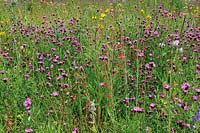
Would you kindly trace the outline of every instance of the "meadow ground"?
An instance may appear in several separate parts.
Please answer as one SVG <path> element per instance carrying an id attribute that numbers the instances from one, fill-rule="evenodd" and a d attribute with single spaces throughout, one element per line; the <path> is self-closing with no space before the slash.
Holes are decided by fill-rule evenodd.
<path id="1" fill-rule="evenodd" d="M 55 1 L 51 2 L 45 1 L 25 1 L 21 0 L 9 1 L 0 0 L 0 114 L 0 132 L 19 133 L 25 132 L 44 133 L 90 133 L 141 133 L 146 132 L 181 133 L 196 132 L 200 131 L 200 51 L 200 18 L 199 5 L 198 1 L 170 0 L 128 0 L 125 2 L 102 0 L 77 0 Z"/>

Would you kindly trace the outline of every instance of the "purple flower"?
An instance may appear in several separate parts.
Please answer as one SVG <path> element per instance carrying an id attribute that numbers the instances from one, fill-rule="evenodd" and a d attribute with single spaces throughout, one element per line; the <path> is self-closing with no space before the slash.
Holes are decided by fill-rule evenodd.
<path id="1" fill-rule="evenodd" d="M 189 109 L 187 105 L 186 104 L 183 108 L 184 110 L 188 110 Z"/>
<path id="2" fill-rule="evenodd" d="M 6 72 L 3 70 L 1 70 L 1 74 L 4 74 Z"/>
<path id="3" fill-rule="evenodd" d="M 175 38 L 177 41 L 180 37 L 179 36 L 179 34 L 175 34 Z"/>
<path id="4" fill-rule="evenodd" d="M 130 102 L 129 101 L 129 98 L 124 98 L 123 102 L 126 103 Z"/>
<path id="5" fill-rule="evenodd" d="M 78 128 L 74 128 L 72 132 L 73 133 L 78 133 Z"/>
<path id="6" fill-rule="evenodd" d="M 34 131 L 30 128 L 26 129 L 25 130 L 26 133 L 30 133 Z"/>
<path id="7" fill-rule="evenodd" d="M 73 40 L 72 43 L 73 45 L 77 45 L 78 43 L 78 41 L 77 40 Z"/>
<path id="8" fill-rule="evenodd" d="M 143 57 L 144 55 L 143 51 L 139 51 L 138 54 L 139 57 Z"/>
<path id="9" fill-rule="evenodd" d="M 154 36 L 158 37 L 159 36 L 158 31 L 155 31 L 154 34 Z"/>
<path id="10" fill-rule="evenodd" d="M 196 121 L 200 121 L 200 108 L 193 119 L 194 123 Z"/>
<path id="11" fill-rule="evenodd" d="M 58 96 L 58 94 L 55 90 L 51 95 L 51 96 L 56 97 Z"/>
<path id="12" fill-rule="evenodd" d="M 200 69 L 197 69 L 196 72 L 196 74 L 200 74 Z"/>
<path id="13" fill-rule="evenodd" d="M 32 104 L 31 99 L 29 97 L 24 101 L 23 105 L 25 105 L 23 106 L 27 108 L 28 107 Z"/>
<path id="14" fill-rule="evenodd" d="M 3 78 L 2 80 L 3 82 L 7 82 L 8 80 L 8 78 Z"/>
<path id="15" fill-rule="evenodd" d="M 164 89 L 169 90 L 170 89 L 170 85 L 166 83 L 164 83 L 163 86 Z"/>
<path id="16" fill-rule="evenodd" d="M 163 98 L 165 97 L 165 94 L 164 93 L 160 93 L 160 97 Z"/>
<path id="17" fill-rule="evenodd" d="M 192 127 L 193 130 L 197 128 L 196 127 L 194 124 Z"/>
<path id="18" fill-rule="evenodd" d="M 149 70 L 153 68 L 154 67 L 156 67 L 156 64 L 154 62 L 150 62 L 145 64 L 145 68 Z"/>
<path id="19" fill-rule="evenodd" d="M 183 90 L 185 94 L 188 90 L 188 88 L 192 85 L 188 83 L 183 83 L 181 86 L 181 87 Z"/>
<path id="20" fill-rule="evenodd" d="M 137 107 L 132 108 L 131 111 L 134 112 L 140 112 L 140 113 L 144 112 L 144 109 L 136 106 Z"/>
<path id="21" fill-rule="evenodd" d="M 198 96 L 193 96 L 193 100 L 196 101 L 198 100 Z"/>
<path id="22" fill-rule="evenodd" d="M 149 63 L 146 63 L 145 66 L 146 69 L 150 69 Z"/>
<path id="23" fill-rule="evenodd" d="M 196 91 L 199 95 L 200 93 L 200 88 L 199 88 L 197 89 L 196 90 Z"/>
<path id="24" fill-rule="evenodd" d="M 156 64 L 153 62 L 149 62 L 149 65 L 152 67 L 156 67 Z"/>
<path id="25" fill-rule="evenodd" d="M 68 23 L 69 25 L 73 25 L 74 24 L 74 20 L 72 18 Z"/>
<path id="26" fill-rule="evenodd" d="M 102 82 L 101 84 L 100 82 L 100 87 L 105 87 L 106 85 L 106 83 Z"/>
<path id="27" fill-rule="evenodd" d="M 152 108 L 153 108 L 157 105 L 155 103 L 151 103 L 150 106 Z"/>

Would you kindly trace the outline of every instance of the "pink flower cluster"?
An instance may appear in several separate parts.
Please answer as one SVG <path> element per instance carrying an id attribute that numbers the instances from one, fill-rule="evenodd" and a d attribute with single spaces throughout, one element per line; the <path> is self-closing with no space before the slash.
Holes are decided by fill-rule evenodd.
<path id="1" fill-rule="evenodd" d="M 131 109 L 132 112 L 136 112 L 143 113 L 144 111 L 144 109 L 139 107 L 135 107 Z"/>
<path id="2" fill-rule="evenodd" d="M 31 111 L 30 107 L 32 103 L 30 98 L 28 97 L 27 97 L 23 104 L 27 111 L 27 114 L 30 115 Z"/>

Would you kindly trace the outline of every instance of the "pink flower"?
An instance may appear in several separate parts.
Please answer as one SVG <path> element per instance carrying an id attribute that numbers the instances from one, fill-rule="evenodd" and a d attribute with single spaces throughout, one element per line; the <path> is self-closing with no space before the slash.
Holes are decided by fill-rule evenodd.
<path id="1" fill-rule="evenodd" d="M 193 96 L 193 100 L 196 101 L 198 100 L 198 96 Z"/>
<path id="2" fill-rule="evenodd" d="M 139 51 L 138 53 L 138 57 L 143 57 L 144 55 L 143 51 Z"/>
<path id="3" fill-rule="evenodd" d="M 58 94 L 55 90 L 51 95 L 51 96 L 55 97 L 59 95 Z"/>
<path id="4" fill-rule="evenodd" d="M 137 107 L 132 108 L 131 111 L 134 112 L 140 112 L 140 113 L 144 112 L 144 109 L 136 106 Z"/>
<path id="5" fill-rule="evenodd" d="M 196 89 L 196 91 L 199 95 L 200 91 L 200 88 Z"/>
<path id="6" fill-rule="evenodd" d="M 196 74 L 200 74 L 200 69 L 197 69 L 196 72 Z"/>
<path id="7" fill-rule="evenodd" d="M 188 83 L 183 83 L 181 86 L 181 87 L 183 90 L 187 89 L 192 85 Z"/>
<path id="8" fill-rule="evenodd" d="M 30 128 L 26 129 L 25 130 L 26 133 L 30 133 L 34 131 Z"/>
<path id="9" fill-rule="evenodd" d="M 158 31 L 155 31 L 154 34 L 157 38 L 159 36 Z"/>
<path id="10" fill-rule="evenodd" d="M 163 86 L 164 89 L 169 90 L 170 89 L 170 85 L 166 83 L 164 83 Z"/>
<path id="11" fill-rule="evenodd" d="M 31 99 L 29 97 L 24 101 L 23 105 L 25 105 L 23 106 L 27 108 L 28 107 L 32 104 Z"/>
<path id="12" fill-rule="evenodd" d="M 152 108 L 153 108 L 157 105 L 155 103 L 151 103 L 150 106 Z"/>
<path id="13" fill-rule="evenodd" d="M 78 133 L 78 128 L 74 128 L 72 132 L 73 133 Z"/>
<path id="14" fill-rule="evenodd" d="M 165 97 L 165 94 L 164 93 L 160 93 L 160 97 L 163 98 Z"/>
<path id="15" fill-rule="evenodd" d="M 3 83 L 4 82 L 7 82 L 8 80 L 8 78 L 2 78 Z"/>
<path id="16" fill-rule="evenodd" d="M 181 85 L 181 89 L 182 88 L 184 93 L 187 93 L 188 92 L 188 88 L 192 85 L 188 83 L 184 83 Z"/>

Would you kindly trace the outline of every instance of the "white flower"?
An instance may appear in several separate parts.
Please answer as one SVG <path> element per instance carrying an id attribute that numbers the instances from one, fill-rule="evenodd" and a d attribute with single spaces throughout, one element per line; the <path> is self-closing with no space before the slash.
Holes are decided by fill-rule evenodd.
<path id="1" fill-rule="evenodd" d="M 89 106 L 90 111 L 96 111 L 96 109 L 94 101 L 91 101 L 90 105 Z"/>
<path id="2" fill-rule="evenodd" d="M 174 46 L 178 46 L 180 42 L 179 40 L 176 40 L 172 42 L 173 47 Z"/>
<path id="3" fill-rule="evenodd" d="M 179 52 L 183 53 L 181 52 L 183 52 L 183 48 L 179 48 Z"/>
<path id="4" fill-rule="evenodd" d="M 162 43 L 157 44 L 162 48 L 166 46 L 164 45 L 166 44 Z"/>

